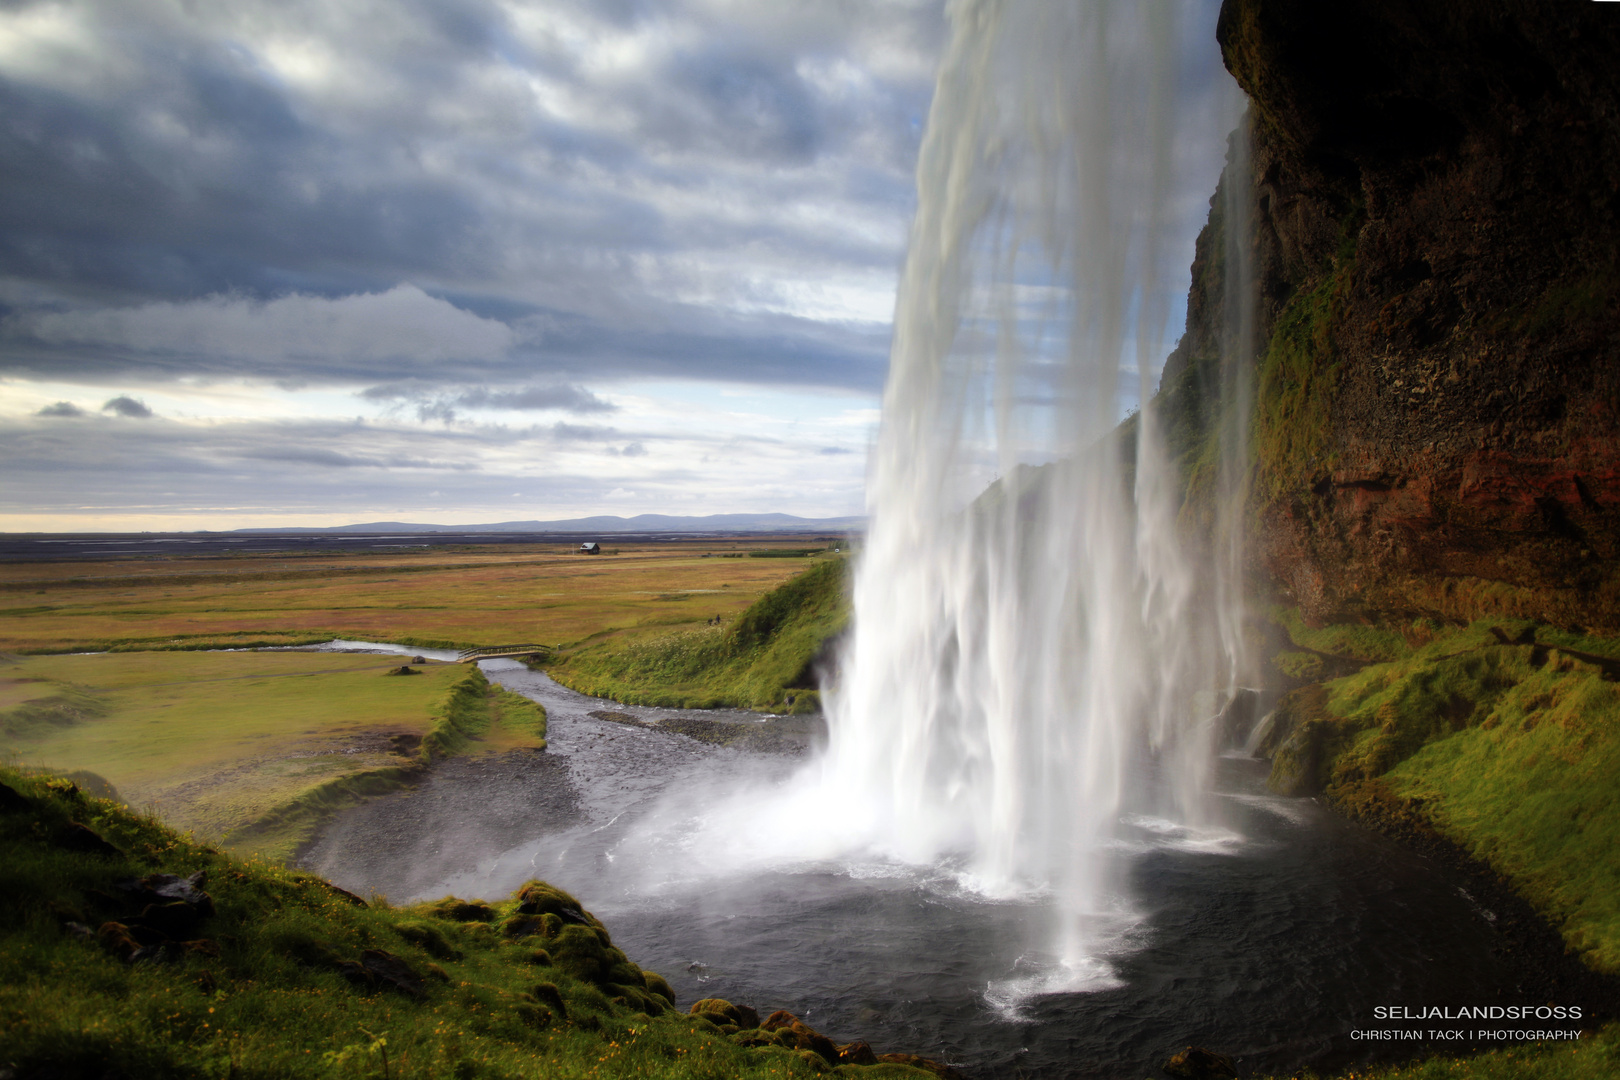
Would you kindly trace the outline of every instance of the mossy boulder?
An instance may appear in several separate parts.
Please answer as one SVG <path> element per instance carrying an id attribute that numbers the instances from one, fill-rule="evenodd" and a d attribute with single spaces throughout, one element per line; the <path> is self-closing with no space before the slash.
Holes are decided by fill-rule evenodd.
<path id="1" fill-rule="evenodd" d="M 481 901 L 466 901 L 450 895 L 440 900 L 416 906 L 413 910 L 432 917 L 457 922 L 491 922 L 495 916 L 493 907 Z"/>

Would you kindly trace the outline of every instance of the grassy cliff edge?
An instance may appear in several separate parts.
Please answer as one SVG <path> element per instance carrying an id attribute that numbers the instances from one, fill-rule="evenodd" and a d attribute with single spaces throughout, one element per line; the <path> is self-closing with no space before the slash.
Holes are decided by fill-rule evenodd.
<path id="1" fill-rule="evenodd" d="M 17 1077 L 503 1077 L 532 1076 L 803 1077 L 833 1072 L 895 1078 L 932 1075 L 902 1061 L 878 1062 L 863 1043 L 848 1050 L 873 1065 L 844 1064 L 831 1042 L 782 1013 L 766 1019 L 720 1001 L 699 1002 L 693 1013 L 678 1013 L 667 982 L 633 964 L 573 896 L 536 881 L 499 903 L 447 899 L 400 909 L 353 896 L 312 875 L 219 853 L 60 778 L 0 768 L 0 859 L 8 884 L 0 893 L 0 1068 Z"/>

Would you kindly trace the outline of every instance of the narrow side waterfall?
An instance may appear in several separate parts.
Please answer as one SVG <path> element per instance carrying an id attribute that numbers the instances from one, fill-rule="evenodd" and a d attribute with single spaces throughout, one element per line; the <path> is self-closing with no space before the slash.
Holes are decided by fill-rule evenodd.
<path id="1" fill-rule="evenodd" d="M 1124 889 L 1100 851 L 1114 839 L 1122 815 L 1196 825 L 1210 749 L 1210 703 L 1238 678 L 1236 545 L 1202 537 L 1195 557 L 1178 532 L 1181 486 L 1148 403 L 1164 357 L 1172 296 L 1184 287 L 1189 250 L 1168 250 L 1169 206 L 1182 118 L 1175 109 L 1183 8 L 1172 4 L 960 1 L 949 10 L 953 28 L 920 156 L 917 212 L 897 305 L 890 373 L 869 484 L 869 530 L 854 581 L 855 616 L 836 687 L 828 687 L 830 742 L 821 783 L 847 814 L 864 820 L 877 850 L 908 863 L 954 860 L 975 889 L 991 896 L 1050 896 L 1052 953 L 1067 974 L 1049 988 L 1080 987 L 1096 973 L 1094 928 L 1119 914 Z M 1230 541 L 1237 523 L 1226 510 L 1214 530 Z"/>

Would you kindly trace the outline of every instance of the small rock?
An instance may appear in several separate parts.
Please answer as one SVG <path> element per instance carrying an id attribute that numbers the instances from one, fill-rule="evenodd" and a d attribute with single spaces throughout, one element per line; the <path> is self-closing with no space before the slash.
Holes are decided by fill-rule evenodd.
<path id="1" fill-rule="evenodd" d="M 102 924 L 95 933 L 96 940 L 105 951 L 127 962 L 143 947 L 134 937 L 128 927 L 121 923 L 108 921 Z"/>
<path id="2" fill-rule="evenodd" d="M 1180 1080 L 1234 1080 L 1238 1075 L 1234 1061 L 1230 1057 L 1210 1051 L 1201 1047 L 1189 1046 L 1165 1062 L 1162 1067 L 1165 1073 Z"/>
<path id="3" fill-rule="evenodd" d="M 212 899 L 202 888 L 206 881 L 206 871 L 199 871 L 185 878 L 170 874 L 154 874 L 138 879 L 129 879 L 115 884 L 119 889 L 149 903 L 161 903 L 166 901 L 179 900 L 196 906 L 203 917 L 212 915 L 214 911 Z"/>
<path id="4" fill-rule="evenodd" d="M 864 1039 L 850 1043 L 837 1046 L 840 1063 L 864 1066 L 877 1064 L 878 1060 L 870 1045 Z"/>
<path id="5" fill-rule="evenodd" d="M 778 1010 L 760 1024 L 760 1030 L 776 1033 L 779 1044 L 795 1049 L 812 1051 L 832 1066 L 840 1063 L 838 1048 L 830 1039 L 816 1031 L 786 1010 Z"/>

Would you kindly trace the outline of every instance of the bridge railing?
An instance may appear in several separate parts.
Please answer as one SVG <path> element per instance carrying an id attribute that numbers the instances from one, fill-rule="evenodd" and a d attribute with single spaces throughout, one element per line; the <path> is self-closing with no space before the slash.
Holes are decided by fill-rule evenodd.
<path id="1" fill-rule="evenodd" d="M 514 644 L 482 647 L 463 650 L 458 654 L 458 662 L 468 662 L 488 658 L 534 654 L 549 655 L 553 650 L 553 646 L 531 643 Z"/>

